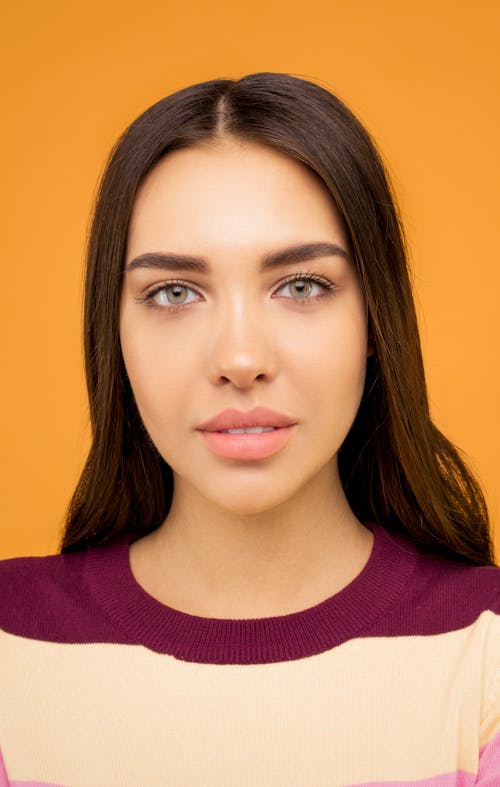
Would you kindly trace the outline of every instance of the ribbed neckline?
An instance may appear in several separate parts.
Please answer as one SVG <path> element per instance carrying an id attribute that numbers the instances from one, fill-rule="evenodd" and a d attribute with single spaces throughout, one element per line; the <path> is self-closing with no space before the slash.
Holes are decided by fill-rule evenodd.
<path id="1" fill-rule="evenodd" d="M 359 636 L 400 597 L 415 567 L 417 552 L 408 540 L 373 523 L 364 523 L 375 534 L 371 555 L 361 572 L 342 590 L 313 607 L 286 615 L 252 619 L 224 619 L 195 616 L 167 606 L 148 594 L 136 580 L 131 570 L 129 555 L 130 544 L 139 537 L 129 534 L 111 545 L 89 549 L 86 558 L 86 577 L 92 592 L 107 615 L 126 636 L 126 641 L 190 662 L 221 664 L 255 664 L 294 660 L 322 653 L 354 637 Z"/>

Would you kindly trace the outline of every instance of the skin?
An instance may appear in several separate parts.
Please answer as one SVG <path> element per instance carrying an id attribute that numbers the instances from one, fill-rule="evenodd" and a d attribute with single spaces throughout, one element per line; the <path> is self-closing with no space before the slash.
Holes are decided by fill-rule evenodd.
<path id="1" fill-rule="evenodd" d="M 165 604 L 190 614 L 223 618 L 250 618 L 287 614 L 313 606 L 343 588 L 359 574 L 371 554 L 373 535 L 355 518 L 344 495 L 337 469 L 337 453 L 357 413 L 363 388 L 368 350 L 366 307 L 352 262 L 341 255 L 328 255 L 261 273 L 258 268 L 263 255 L 297 244 L 326 241 L 350 251 L 344 227 L 329 192 L 317 176 L 304 165 L 268 147 L 228 137 L 170 153 L 148 174 L 137 196 L 130 225 L 126 265 L 142 254 L 158 252 L 202 256 L 211 267 L 208 274 L 139 268 L 125 272 L 120 315 L 120 337 L 124 361 L 141 417 L 156 447 L 174 471 L 174 497 L 168 517 L 156 531 L 131 545 L 130 562 L 133 575 L 146 591 Z M 195 428 L 229 406 L 245 411 L 261 404 L 289 416 L 298 423 L 286 447 L 269 459 L 249 462 L 224 459 L 211 453 Z M 154 298 L 155 309 L 143 297 L 153 287 L 174 280 L 182 280 L 188 289 L 160 291 Z M 285 283 L 295 274 L 314 273 L 335 285 L 333 294 L 315 282 Z M 172 312 L 170 305 L 187 301 L 182 308 Z"/>

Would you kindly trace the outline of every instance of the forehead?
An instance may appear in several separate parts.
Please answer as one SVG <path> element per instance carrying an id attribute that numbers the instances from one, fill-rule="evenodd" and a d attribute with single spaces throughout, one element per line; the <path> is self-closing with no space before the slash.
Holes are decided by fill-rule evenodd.
<path id="1" fill-rule="evenodd" d="M 234 248 L 250 247 L 261 241 L 269 245 L 295 241 L 330 239 L 346 243 L 343 225 L 329 191 L 319 176 L 308 167 L 283 153 L 265 145 L 230 138 L 224 141 L 208 142 L 168 153 L 148 174 L 137 193 L 129 230 L 129 256 L 147 250 L 159 250 L 164 244 L 181 246 L 187 251 L 193 251 L 197 243 Z"/>

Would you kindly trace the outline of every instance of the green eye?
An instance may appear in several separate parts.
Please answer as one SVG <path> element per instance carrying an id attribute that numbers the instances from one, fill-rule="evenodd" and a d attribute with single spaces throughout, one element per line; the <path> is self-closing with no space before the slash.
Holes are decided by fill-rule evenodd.
<path id="1" fill-rule="evenodd" d="M 335 290 L 335 285 L 331 282 L 316 274 L 305 274 L 297 273 L 282 285 L 278 291 L 288 287 L 292 293 L 292 299 L 300 301 L 307 301 L 311 299 L 321 298 Z M 313 292 L 315 286 L 320 288 L 320 291 L 315 294 Z M 294 293 L 299 297 L 294 297 Z"/>
<path id="2" fill-rule="evenodd" d="M 181 284 L 168 284 L 170 285 L 165 285 L 154 294 L 152 295 L 152 299 L 162 306 L 178 305 L 182 305 L 188 302 L 193 302 L 187 300 L 186 292 L 188 291 L 195 292 L 185 285 Z"/>

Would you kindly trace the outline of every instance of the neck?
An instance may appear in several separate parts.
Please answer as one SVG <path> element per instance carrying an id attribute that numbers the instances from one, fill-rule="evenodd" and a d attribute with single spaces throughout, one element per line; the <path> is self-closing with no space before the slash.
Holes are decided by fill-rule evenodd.
<path id="1" fill-rule="evenodd" d="M 234 618 L 254 618 L 288 614 L 314 605 L 336 593 L 352 581 L 368 561 L 373 541 L 372 533 L 356 519 L 348 504 L 339 481 L 324 483 L 329 469 L 325 468 L 325 478 L 318 476 L 297 495 L 271 510 L 243 515 L 220 509 L 194 492 L 177 485 L 169 515 L 160 528 L 131 545 L 130 562 L 135 577 L 148 593 L 167 605 L 184 612 L 205 617 Z"/>

